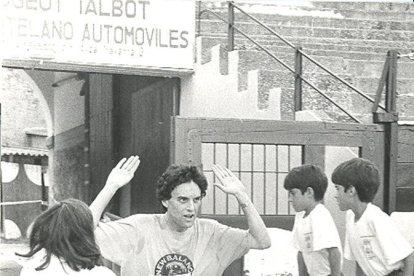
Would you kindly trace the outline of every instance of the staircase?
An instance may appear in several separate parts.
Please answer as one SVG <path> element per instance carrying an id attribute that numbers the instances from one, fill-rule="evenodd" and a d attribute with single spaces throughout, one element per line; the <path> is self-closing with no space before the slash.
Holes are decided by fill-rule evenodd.
<path id="1" fill-rule="evenodd" d="M 284 3 L 279 0 L 269 5 L 269 1 L 262 4 L 243 3 L 238 1 L 237 5 L 250 14 L 267 25 L 295 45 L 302 47 L 304 51 L 320 63 L 374 99 L 388 49 L 394 49 L 404 54 L 414 51 L 414 6 L 410 3 L 394 3 L 316 2 Z M 183 80 L 182 98 L 183 116 L 259 119 L 294 120 L 295 114 L 293 107 L 294 76 L 251 42 L 236 33 L 234 51 L 227 51 L 227 25 L 209 13 L 203 13 L 198 27 L 200 31 L 197 41 L 197 58 L 195 73 L 192 77 Z M 303 75 L 354 116 L 364 122 L 372 123 L 371 103 L 330 76 L 303 58 Z M 268 49 L 289 66 L 294 69 L 294 51 L 244 15 L 236 12 L 235 17 L 236 26 Z M 414 61 L 407 58 L 400 58 L 398 62 L 397 104 L 400 120 L 414 120 Z M 349 117 L 334 106 L 307 85 L 303 83 L 303 108 L 326 114 L 325 120 L 350 121 Z M 227 18 L 227 2 L 202 2 L 224 18 Z"/>

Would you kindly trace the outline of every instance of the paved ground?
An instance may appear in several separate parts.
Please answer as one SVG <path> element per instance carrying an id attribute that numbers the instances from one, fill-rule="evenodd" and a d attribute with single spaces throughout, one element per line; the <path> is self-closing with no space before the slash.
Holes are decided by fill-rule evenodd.
<path id="1" fill-rule="evenodd" d="M 10 241 L 12 240 L 0 240 L 0 276 L 19 276 L 21 268 L 19 264 L 14 261 L 15 252 L 23 253 L 27 252 L 26 241 L 18 240 Z"/>

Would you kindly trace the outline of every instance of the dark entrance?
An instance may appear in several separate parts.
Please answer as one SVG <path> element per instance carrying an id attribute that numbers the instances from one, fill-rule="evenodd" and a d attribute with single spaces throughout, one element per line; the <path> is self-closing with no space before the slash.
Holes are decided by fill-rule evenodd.
<path id="1" fill-rule="evenodd" d="M 111 211 L 121 216 L 125 216 L 135 213 L 152 213 L 160 211 L 158 202 L 155 197 L 155 184 L 157 179 L 170 163 L 171 117 L 178 114 L 179 78 L 150 77 L 146 76 L 106 75 L 92 75 L 90 83 L 91 90 L 89 103 L 90 109 L 90 117 L 91 179 L 96 193 L 100 190 L 110 169 L 123 157 L 127 157 L 133 154 L 139 155 L 142 163 L 131 184 L 123 188 L 116 196 Z M 93 111 L 97 109 L 101 111 Z"/>

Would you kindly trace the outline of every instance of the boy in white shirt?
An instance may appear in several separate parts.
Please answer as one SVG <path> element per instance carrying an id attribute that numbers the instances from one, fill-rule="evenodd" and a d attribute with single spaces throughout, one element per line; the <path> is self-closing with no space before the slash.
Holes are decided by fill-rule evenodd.
<path id="1" fill-rule="evenodd" d="M 379 172 L 375 165 L 370 161 L 362 158 L 354 158 L 339 165 L 334 171 L 332 175 L 332 181 L 335 185 L 337 191 L 336 196 L 340 210 L 347 211 L 346 218 L 346 230 L 344 252 L 344 258 L 351 260 L 355 260 L 357 264 L 357 271 L 356 275 L 377 276 L 383 276 L 387 275 L 392 276 L 413 276 L 414 257 L 413 250 L 409 244 L 403 237 L 389 216 L 378 207 L 371 203 L 374 198 L 380 184 Z"/>
<path id="2" fill-rule="evenodd" d="M 325 276 L 329 275 L 333 276 L 337 276 L 341 275 L 341 269 L 342 251 L 341 244 L 337 229 L 331 215 L 327 209 L 323 204 L 323 199 L 328 185 L 328 181 L 326 176 L 319 167 L 312 165 L 302 165 L 291 170 L 286 177 L 284 183 L 284 188 L 289 191 L 289 200 L 297 213 L 295 219 L 293 230 L 293 239 L 294 245 L 298 250 L 298 260 L 299 276 Z"/>

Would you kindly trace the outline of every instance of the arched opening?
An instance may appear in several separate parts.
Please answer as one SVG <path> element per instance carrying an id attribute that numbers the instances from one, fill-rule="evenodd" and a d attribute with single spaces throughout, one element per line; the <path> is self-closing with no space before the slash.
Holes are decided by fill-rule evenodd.
<path id="1" fill-rule="evenodd" d="M 2 68 L 1 79 L 3 84 L 0 97 L 2 107 L 1 130 L 1 163 L 3 175 L 1 186 L 1 201 L 8 204 L 1 206 L 2 235 L 6 238 L 24 237 L 28 226 L 31 222 L 45 207 L 48 201 L 49 167 L 49 151 L 47 145 L 47 138 L 53 135 L 53 126 L 50 107 L 44 94 L 35 82 L 28 76 L 24 70 Z M 16 168 L 14 177 L 8 177 L 11 168 Z M 11 220 L 14 224 L 4 223 Z M 12 225 L 16 227 L 7 227 Z"/>

